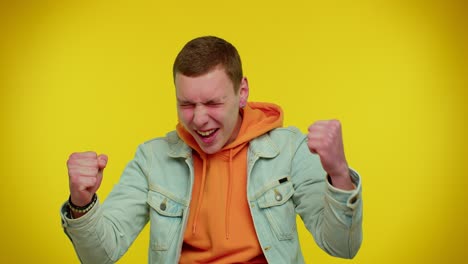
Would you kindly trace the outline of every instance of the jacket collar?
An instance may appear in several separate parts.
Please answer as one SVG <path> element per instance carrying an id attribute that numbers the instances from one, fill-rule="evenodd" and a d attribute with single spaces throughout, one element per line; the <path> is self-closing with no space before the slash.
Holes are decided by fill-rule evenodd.
<path id="1" fill-rule="evenodd" d="M 173 158 L 187 158 L 192 155 L 191 154 L 191 148 L 178 136 L 176 131 L 170 131 L 166 136 L 167 141 L 169 146 L 168 155 Z"/>
<path id="2" fill-rule="evenodd" d="M 260 157 L 267 158 L 272 158 L 276 157 L 279 153 L 279 148 L 267 133 L 266 133 L 250 141 L 249 146 L 250 152 Z M 191 156 L 191 148 L 179 137 L 175 131 L 167 133 L 166 138 L 169 146 L 168 155 L 174 158 L 186 158 Z"/>
<path id="3" fill-rule="evenodd" d="M 250 141 L 250 151 L 254 154 L 260 157 L 267 158 L 273 158 L 280 154 L 279 153 L 279 148 L 277 144 L 272 140 L 268 133 L 266 133 Z"/>

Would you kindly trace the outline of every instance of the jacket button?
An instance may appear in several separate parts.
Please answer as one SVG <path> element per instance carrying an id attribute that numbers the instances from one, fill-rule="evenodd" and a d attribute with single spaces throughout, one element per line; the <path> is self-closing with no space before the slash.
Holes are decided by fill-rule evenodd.
<path id="1" fill-rule="evenodd" d="M 275 189 L 274 191 L 275 193 L 275 198 L 277 201 L 281 201 L 282 200 L 282 196 L 280 192 L 279 191 Z"/>
<path id="2" fill-rule="evenodd" d="M 277 201 L 281 201 L 282 199 L 282 195 L 281 194 L 277 194 L 275 197 L 275 198 Z"/>
<path id="3" fill-rule="evenodd" d="M 165 202 L 164 202 L 160 204 L 160 209 L 163 211 L 165 211 L 167 207 Z"/>
<path id="4" fill-rule="evenodd" d="M 350 199 L 350 203 L 353 204 L 357 201 L 358 198 L 359 197 L 355 196 Z"/>

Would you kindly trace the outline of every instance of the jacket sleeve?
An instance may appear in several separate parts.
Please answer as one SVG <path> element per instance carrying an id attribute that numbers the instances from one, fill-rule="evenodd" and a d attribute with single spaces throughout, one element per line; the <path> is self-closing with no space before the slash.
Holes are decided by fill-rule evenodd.
<path id="1" fill-rule="evenodd" d="M 361 183 L 360 176 L 354 171 L 350 169 L 350 174 L 356 187 L 354 190 L 346 191 L 338 189 L 329 184 L 326 178 L 326 174 L 321 165 L 318 155 L 310 153 L 304 135 L 297 142 L 293 157 L 291 171 L 295 192 L 293 197 L 297 213 L 299 214 L 308 230 L 313 236 L 318 246 L 329 254 L 333 256 L 344 258 L 353 258 L 357 253 L 360 247 L 362 240 L 362 212 Z"/>
<path id="2" fill-rule="evenodd" d="M 82 263 L 113 263 L 120 259 L 149 220 L 147 201 L 148 186 L 147 179 L 147 164 L 150 164 L 145 151 L 145 145 L 141 145 L 138 149 L 134 159 L 128 164 L 123 173 L 118 184 L 116 185 L 102 205 L 97 204 L 85 215 L 77 219 L 70 219 L 66 206 L 66 202 L 62 207 L 61 212 L 62 224 L 65 232 L 72 242 L 76 252 Z"/>

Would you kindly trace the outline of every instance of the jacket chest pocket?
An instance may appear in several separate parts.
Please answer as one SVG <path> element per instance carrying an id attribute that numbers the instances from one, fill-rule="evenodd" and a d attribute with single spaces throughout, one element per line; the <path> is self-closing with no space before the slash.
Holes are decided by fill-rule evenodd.
<path id="1" fill-rule="evenodd" d="M 294 193 L 294 189 L 291 182 L 287 181 L 267 190 L 258 200 L 258 204 L 267 219 L 271 227 L 279 240 L 293 239 L 296 232 L 296 216 L 293 202 L 291 198 Z"/>
<path id="2" fill-rule="evenodd" d="M 183 213 L 185 206 L 171 199 L 162 193 L 154 191 L 149 191 L 148 194 L 147 202 L 150 206 L 150 219 L 151 223 L 150 228 L 150 237 L 151 249 L 157 251 L 167 251 L 173 242 L 175 236 L 180 233 Z"/>

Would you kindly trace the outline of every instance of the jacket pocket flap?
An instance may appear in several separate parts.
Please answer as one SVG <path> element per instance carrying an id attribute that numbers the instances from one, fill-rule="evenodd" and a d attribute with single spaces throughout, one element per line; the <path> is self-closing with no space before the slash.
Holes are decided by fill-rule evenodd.
<path id="1" fill-rule="evenodd" d="M 294 193 L 294 189 L 292 183 L 289 181 L 282 183 L 269 189 L 258 199 L 258 204 L 260 208 L 266 208 L 281 205 L 285 203 L 291 198 Z"/>
<path id="2" fill-rule="evenodd" d="M 167 216 L 170 217 L 181 217 L 183 213 L 183 205 L 173 200 L 167 196 L 161 193 L 154 191 L 149 190 L 148 194 L 147 203 L 155 210 L 161 215 Z"/>

